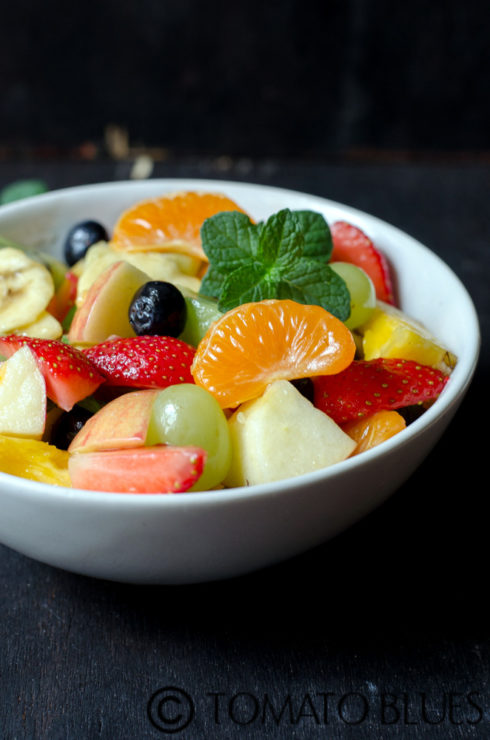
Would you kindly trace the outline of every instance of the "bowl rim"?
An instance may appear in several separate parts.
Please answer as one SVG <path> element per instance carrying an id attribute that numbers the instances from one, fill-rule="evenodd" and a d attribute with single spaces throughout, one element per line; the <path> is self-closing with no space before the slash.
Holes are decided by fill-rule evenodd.
<path id="1" fill-rule="evenodd" d="M 340 210 L 346 215 L 376 225 L 393 237 L 400 236 L 418 250 L 424 251 L 452 276 L 458 285 L 463 309 L 468 317 L 469 350 L 458 362 L 440 396 L 428 410 L 399 434 L 387 440 L 381 445 L 328 467 L 287 479 L 249 486 L 198 492 L 168 493 L 116 493 L 64 487 L 31 480 L 0 471 L 0 493 L 6 484 L 18 494 L 35 499 L 41 496 L 54 502 L 92 506 L 97 504 L 113 507 L 187 508 L 191 506 L 215 506 L 237 503 L 245 499 L 280 495 L 294 488 L 311 486 L 322 482 L 326 485 L 338 476 L 355 469 L 410 443 L 412 439 L 438 422 L 442 416 L 456 410 L 472 379 L 478 362 L 481 340 L 477 311 L 463 282 L 441 258 L 421 242 L 392 224 L 369 213 L 340 202 L 304 191 L 257 183 L 230 180 L 191 178 L 152 178 L 147 180 L 122 180 L 64 187 L 0 206 L 0 216 L 29 211 L 33 204 L 45 203 L 93 191 L 123 192 L 129 188 L 134 190 L 173 186 L 176 192 L 181 189 L 224 189 L 231 186 L 251 192 L 259 191 L 285 197 L 303 197 L 322 206 Z"/>

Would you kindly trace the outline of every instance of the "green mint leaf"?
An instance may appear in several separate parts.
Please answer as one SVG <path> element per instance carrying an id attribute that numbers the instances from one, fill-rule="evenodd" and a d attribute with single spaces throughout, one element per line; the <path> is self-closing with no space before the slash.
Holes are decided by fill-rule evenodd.
<path id="1" fill-rule="evenodd" d="M 322 215 L 308 211 L 294 211 L 283 209 L 267 219 L 265 223 L 253 224 L 247 216 L 238 212 L 230 212 L 218 214 L 205 221 L 201 230 L 203 248 L 210 262 L 208 270 L 201 284 L 200 294 L 217 298 L 219 310 L 224 312 L 244 303 L 274 298 L 295 300 L 300 303 L 320 305 L 343 321 L 350 315 L 350 296 L 345 282 L 326 264 L 331 254 L 332 242 L 329 227 Z"/>
<path id="2" fill-rule="evenodd" d="M 308 257 L 321 259 L 323 261 L 328 262 L 331 256 L 333 249 L 333 245 L 332 238 L 329 226 L 323 215 L 312 211 L 303 210 L 293 212 L 298 220 L 304 236 L 304 243 L 303 256 Z"/>
<path id="3" fill-rule="evenodd" d="M 318 305 L 324 308 L 341 320 L 344 321 L 348 319 L 350 314 L 350 294 L 345 282 L 329 265 L 320 263 L 310 258 L 301 258 L 295 265 L 283 278 L 279 286 L 277 297 L 281 299 L 289 298 L 300 303 Z"/>
<path id="4" fill-rule="evenodd" d="M 241 266 L 243 262 L 251 258 L 256 253 L 260 231 L 250 220 L 247 215 L 237 211 L 219 213 L 205 220 L 201 229 L 202 247 L 211 264 L 217 271 L 226 275 Z"/>
<path id="5" fill-rule="evenodd" d="M 294 214 L 288 209 L 284 209 L 273 215 L 262 226 L 256 256 L 265 266 L 272 266 L 279 262 L 284 268 L 291 264 L 303 254 L 304 239 L 300 223 Z"/>
<path id="6" fill-rule="evenodd" d="M 44 181 L 32 179 L 30 180 L 20 180 L 12 183 L 4 187 L 0 192 L 0 205 L 2 205 L 46 192 L 49 189 Z"/>
<path id="7" fill-rule="evenodd" d="M 214 267 L 210 265 L 206 273 L 201 282 L 199 294 L 211 298 L 219 298 L 226 275 L 220 272 Z"/>
<path id="8" fill-rule="evenodd" d="M 267 298 L 275 298 L 277 293 L 277 283 L 272 279 L 267 276 L 267 272 L 263 265 L 257 262 L 251 262 L 239 268 L 225 278 L 218 303 L 219 310 L 225 312 L 245 303 L 263 300 Z"/>

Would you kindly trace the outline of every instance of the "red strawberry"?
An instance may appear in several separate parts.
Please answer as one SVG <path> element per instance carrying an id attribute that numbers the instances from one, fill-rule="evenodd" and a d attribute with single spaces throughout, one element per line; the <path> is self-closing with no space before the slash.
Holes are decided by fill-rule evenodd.
<path id="1" fill-rule="evenodd" d="M 103 377 L 81 351 L 58 340 L 47 340 L 14 335 L 0 337 L 0 353 L 8 358 L 26 343 L 33 352 L 40 370 L 45 380 L 47 396 L 62 409 L 68 411 L 79 401 L 92 394 L 104 381 Z"/>
<path id="2" fill-rule="evenodd" d="M 64 321 L 71 309 L 74 308 L 77 292 L 78 277 L 70 271 L 66 273 L 65 278 L 52 298 L 47 307 L 47 311 L 53 315 L 60 323 Z"/>
<path id="3" fill-rule="evenodd" d="M 147 447 L 141 447 L 134 449 L 118 449 L 89 452 L 71 455 L 69 462 L 69 472 L 73 487 L 91 490 L 127 493 L 176 493 L 188 490 L 202 473 L 207 455 L 202 448 L 191 446 L 175 446 L 158 445 Z"/>
<path id="4" fill-rule="evenodd" d="M 374 283 L 377 299 L 395 305 L 393 284 L 388 263 L 384 255 L 377 249 L 367 235 L 358 228 L 344 221 L 339 221 L 332 224 L 331 231 L 333 242 L 333 250 L 330 262 L 342 261 L 351 263 L 363 269 L 369 276 Z"/>
<path id="5" fill-rule="evenodd" d="M 338 375 L 313 377 L 314 391 L 314 405 L 323 411 L 337 423 L 342 424 L 350 420 L 370 415 L 381 410 L 392 410 L 433 400 L 439 395 L 448 379 L 443 373 L 433 368 L 410 360 L 377 358 L 369 361 L 355 361 Z"/>
<path id="6" fill-rule="evenodd" d="M 137 388 L 164 388 L 173 384 L 194 382 L 190 369 L 195 353 L 195 349 L 183 341 L 173 337 L 151 336 L 141 336 L 129 338 L 120 338 L 109 340 L 85 350 L 85 354 L 89 359 L 106 378 L 108 385 L 119 386 L 129 386 Z"/>

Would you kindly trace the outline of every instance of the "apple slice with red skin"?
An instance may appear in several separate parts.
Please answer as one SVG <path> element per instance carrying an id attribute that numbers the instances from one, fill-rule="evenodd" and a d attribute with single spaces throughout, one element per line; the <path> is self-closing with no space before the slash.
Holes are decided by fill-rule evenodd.
<path id="1" fill-rule="evenodd" d="M 125 261 L 120 261 L 113 264 L 99 276 L 90 287 L 83 303 L 75 312 L 68 334 L 69 343 L 77 345 L 94 345 L 105 341 L 109 336 L 114 335 L 121 337 L 136 337 L 129 321 L 128 314 L 129 307 L 136 291 L 151 279 L 147 274 Z"/>
<path id="2" fill-rule="evenodd" d="M 200 448 L 192 446 L 178 446 L 156 445 L 156 446 L 125 449 L 107 450 L 71 455 L 69 461 L 69 473 L 73 487 L 87 490 L 126 493 L 176 493 L 186 491 L 195 483 L 202 473 L 206 458 L 206 452 Z"/>
<path id="3" fill-rule="evenodd" d="M 69 447 L 69 453 L 85 453 L 109 449 L 136 448 L 144 445 L 151 416 L 154 401 L 160 390 L 149 389 L 125 393 L 111 401 L 104 406 L 88 420 L 72 441 Z"/>

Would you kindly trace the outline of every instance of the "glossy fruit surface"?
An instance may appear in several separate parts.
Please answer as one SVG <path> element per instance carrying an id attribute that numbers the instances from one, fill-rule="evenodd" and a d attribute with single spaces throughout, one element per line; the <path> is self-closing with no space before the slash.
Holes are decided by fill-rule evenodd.
<path id="1" fill-rule="evenodd" d="M 67 412 L 79 401 L 90 395 L 104 382 L 104 378 L 86 356 L 76 348 L 56 340 L 46 340 L 14 335 L 0 337 L 0 353 L 8 358 L 25 344 L 32 350 L 46 384 L 47 397 Z"/>
<path id="2" fill-rule="evenodd" d="M 368 416 L 379 410 L 392 410 L 434 400 L 439 396 L 449 378 L 438 370 L 408 360 L 379 358 L 371 361 L 354 361 L 345 369 L 336 375 L 313 378 L 315 393 L 314 404 L 340 425 L 355 419 Z"/>
<path id="3" fill-rule="evenodd" d="M 67 450 L 73 440 L 93 414 L 85 408 L 75 405 L 71 411 L 63 413 L 55 423 L 51 433 L 51 444 L 62 450 Z"/>
<path id="4" fill-rule="evenodd" d="M 352 454 L 355 455 L 374 447 L 403 430 L 406 426 L 405 420 L 401 414 L 393 410 L 382 410 L 371 415 L 360 419 L 355 419 L 343 425 L 342 429 L 346 433 L 357 443 L 357 446 Z"/>
<path id="5" fill-rule="evenodd" d="M 394 288 L 389 266 L 387 259 L 380 250 L 376 248 L 371 239 L 359 228 L 344 221 L 337 221 L 331 225 L 331 231 L 333 242 L 333 251 L 331 257 L 331 262 L 345 261 L 356 265 L 364 270 L 370 277 L 375 287 L 377 298 L 394 305 Z"/>
<path id="6" fill-rule="evenodd" d="M 86 452 L 112 449 L 131 448 L 144 446 L 147 434 L 153 403 L 159 391 L 153 390 L 142 390 L 123 393 L 102 406 L 83 426 L 71 443 L 69 448 L 69 452 Z"/>
<path id="7" fill-rule="evenodd" d="M 196 482 L 202 472 L 207 453 L 197 447 L 178 447 L 161 445 L 152 447 L 142 447 L 134 449 L 119 449 L 73 454 L 69 460 L 69 471 L 73 487 L 98 491 L 129 493 L 174 493 L 186 491 Z"/>
<path id="8" fill-rule="evenodd" d="M 244 304 L 226 313 L 213 324 L 198 347 L 192 368 L 192 372 L 195 382 L 213 394 L 223 408 L 234 408 L 243 402 L 259 396 L 268 384 L 279 379 L 291 380 L 303 377 L 339 372 L 352 362 L 355 352 L 355 344 L 351 333 L 339 319 L 320 307 L 300 304 L 290 300 L 266 300 L 261 302 Z"/>
<path id="9" fill-rule="evenodd" d="M 204 221 L 211 216 L 222 211 L 243 211 L 233 200 L 219 193 L 186 191 L 166 195 L 137 203 L 122 214 L 114 228 L 112 242 L 115 247 L 122 250 L 137 251 L 144 250 L 182 252 L 208 261 L 201 247 L 200 229 Z"/>
<path id="10" fill-rule="evenodd" d="M 68 472 L 68 453 L 57 448 L 45 442 L 31 439 L 22 439 L 8 436 L 0 435 L 0 471 L 32 480 L 62 486 L 71 486 Z"/>
<path id="11" fill-rule="evenodd" d="M 360 328 L 360 332 L 363 336 L 362 343 L 364 358 L 368 360 L 380 357 L 409 359 L 419 363 L 432 366 L 447 372 L 456 365 L 457 358 L 445 347 L 422 325 L 394 307 L 387 304 L 379 303 L 369 320 Z"/>
<path id="12" fill-rule="evenodd" d="M 205 335 L 212 323 L 219 319 L 224 314 L 218 308 L 216 300 L 201 296 L 190 291 L 184 291 L 184 297 L 187 305 L 186 318 L 184 329 L 180 336 L 182 340 L 196 347 Z"/>
<path id="13" fill-rule="evenodd" d="M 63 249 L 65 261 L 69 266 L 73 265 L 84 257 L 89 247 L 101 241 L 108 241 L 108 233 L 104 226 L 96 221 L 92 220 L 87 220 L 76 224 L 71 228 L 66 237 Z"/>
<path id="14" fill-rule="evenodd" d="M 376 294 L 373 282 L 364 270 L 352 264 L 345 262 L 331 262 L 330 267 L 345 281 L 351 297 L 351 310 L 349 318 L 345 322 L 346 326 L 351 330 L 355 329 L 366 322 L 371 316 L 376 306 Z"/>
<path id="15" fill-rule="evenodd" d="M 192 383 L 191 366 L 195 352 L 194 348 L 177 338 L 153 336 L 142 336 L 110 340 L 84 350 L 84 354 L 105 378 L 108 385 L 142 388 L 162 388 L 179 383 Z"/>
<path id="16" fill-rule="evenodd" d="M 228 471 L 231 461 L 231 444 L 227 420 L 216 399 L 204 389 L 193 384 L 182 384 L 172 386 L 160 392 L 154 402 L 145 445 L 168 444 L 180 446 L 191 445 L 197 446 L 206 450 L 207 458 L 203 473 L 192 490 L 206 490 L 214 487 L 223 481 Z"/>
<path id="17" fill-rule="evenodd" d="M 187 305 L 183 295 L 172 283 L 161 281 L 149 281 L 138 289 L 131 302 L 128 313 L 130 324 L 137 335 L 155 335 L 177 337 L 182 333 L 186 322 L 187 312 Z"/>

